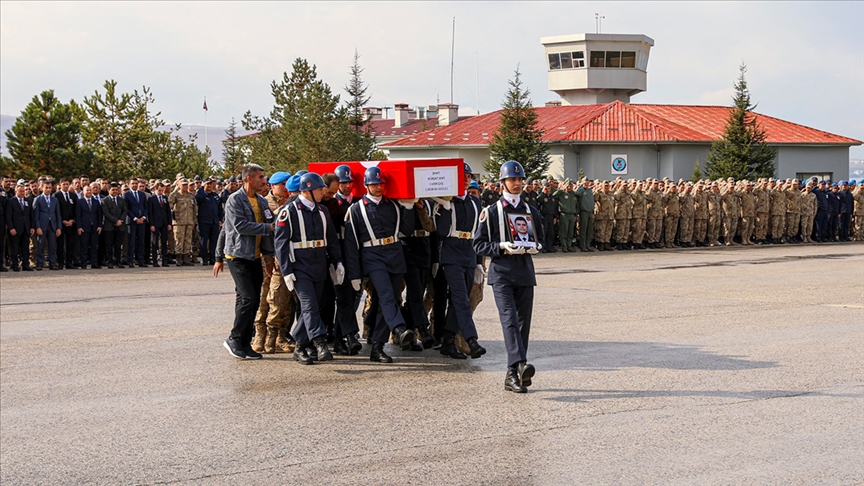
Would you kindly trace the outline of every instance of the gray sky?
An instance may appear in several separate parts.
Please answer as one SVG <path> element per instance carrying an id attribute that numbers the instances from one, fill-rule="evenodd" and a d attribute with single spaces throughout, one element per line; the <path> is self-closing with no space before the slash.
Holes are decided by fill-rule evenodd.
<path id="1" fill-rule="evenodd" d="M 483 113 L 498 109 L 517 62 L 536 106 L 557 97 L 546 89 L 546 66 L 540 37 L 595 31 L 595 11 L 604 16 L 603 33 L 643 33 L 655 39 L 648 66 L 648 91 L 632 98 L 633 103 L 727 104 L 742 60 L 749 66 L 747 78 L 759 112 L 853 138 L 864 138 L 864 2 L 670 3 L 461 2 L 447 3 L 389 2 L 300 3 L 296 2 L 133 2 L 63 3 L 2 1 L 0 9 L 0 113 L 17 116 L 33 95 L 52 87 L 62 99 L 82 99 L 113 77 L 124 92 L 149 85 L 166 122 L 204 124 L 203 99 L 206 94 L 209 107 L 208 126 L 226 126 L 233 116 L 239 120 L 247 109 L 262 116 L 273 106 L 268 86 L 300 56 L 317 65 L 319 77 L 342 95 L 355 47 L 359 52 L 374 105 L 383 106 L 401 102 L 418 105 L 449 101 L 451 21 L 456 16 L 455 99 L 464 114 L 475 113 L 478 105 Z M 864 159 L 864 148 L 854 147 L 851 156 Z"/>

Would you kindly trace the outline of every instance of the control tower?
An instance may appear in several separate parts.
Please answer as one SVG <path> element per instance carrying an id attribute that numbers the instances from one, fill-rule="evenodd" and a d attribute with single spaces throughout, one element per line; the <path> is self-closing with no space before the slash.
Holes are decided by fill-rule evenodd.
<path id="1" fill-rule="evenodd" d="M 547 60 L 548 78 L 548 88 L 560 96 L 564 105 L 592 104 L 608 103 L 617 100 L 629 104 L 631 96 L 647 90 L 647 67 L 650 49 L 655 43 L 650 37 L 639 34 L 580 34 L 546 37 L 541 38 L 541 42 L 544 46 Z"/>

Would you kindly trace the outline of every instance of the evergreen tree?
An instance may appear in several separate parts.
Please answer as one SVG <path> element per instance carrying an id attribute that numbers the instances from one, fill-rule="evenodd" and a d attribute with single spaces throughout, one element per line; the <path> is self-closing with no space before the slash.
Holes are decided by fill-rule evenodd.
<path id="1" fill-rule="evenodd" d="M 356 160 L 368 160 L 372 157 L 376 142 L 374 136 L 371 132 L 371 126 L 365 116 L 362 109 L 371 98 L 367 94 L 368 88 L 362 80 L 361 75 L 364 70 L 359 63 L 359 54 L 355 48 L 353 62 L 349 72 L 351 77 L 345 89 L 349 96 L 346 107 L 349 123 L 353 129 L 352 143 L 353 153 L 349 158 Z"/>
<path id="2" fill-rule="evenodd" d="M 10 129 L 6 131 L 8 150 L 14 161 L 12 165 L 14 174 L 29 178 L 49 174 L 59 177 L 77 175 L 89 169 L 89 159 L 87 151 L 81 148 L 81 108 L 72 100 L 66 105 L 54 96 L 54 90 L 47 90 L 32 98 Z"/>
<path id="3" fill-rule="evenodd" d="M 232 116 L 231 122 L 225 132 L 226 137 L 222 142 L 223 148 L 222 152 L 223 164 L 223 172 L 226 177 L 239 173 L 245 163 L 245 157 L 237 135 L 237 124 Z"/>
<path id="4" fill-rule="evenodd" d="M 694 165 L 694 170 L 691 177 L 691 182 L 695 183 L 702 179 L 702 173 L 700 167 L 700 163 L 698 159 L 697 159 Z"/>
<path id="5" fill-rule="evenodd" d="M 742 63 L 738 80 L 734 84 L 735 94 L 722 139 L 713 142 L 707 156 L 705 172 L 710 179 L 732 177 L 736 179 L 755 179 L 761 177 L 773 177 L 775 170 L 774 161 L 777 151 L 765 144 L 766 136 L 764 130 L 756 123 L 756 119 L 752 111 L 756 106 L 752 104 L 745 77 L 746 66 Z"/>
<path id="6" fill-rule="evenodd" d="M 541 141 L 542 133 L 537 127 L 537 114 L 531 103 L 529 89 L 522 87 L 521 74 L 517 65 L 514 78 L 508 81 L 510 87 L 503 102 L 498 129 L 489 145 L 490 158 L 484 165 L 484 169 L 491 174 L 497 174 L 502 163 L 508 160 L 516 160 L 522 164 L 528 177 L 541 177 L 546 171 L 550 163 L 547 144 Z"/>

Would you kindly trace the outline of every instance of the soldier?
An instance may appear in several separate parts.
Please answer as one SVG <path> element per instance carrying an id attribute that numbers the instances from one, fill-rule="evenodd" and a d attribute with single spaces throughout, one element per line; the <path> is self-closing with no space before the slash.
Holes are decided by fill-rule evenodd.
<path id="1" fill-rule="evenodd" d="M 756 212 L 756 197 L 753 191 L 753 182 L 749 181 L 744 181 L 744 185 L 743 189 L 739 194 L 741 218 L 741 223 L 740 232 L 742 245 L 752 245 L 751 237 L 755 226 Z"/>
<path id="2" fill-rule="evenodd" d="M 557 191 L 552 195 L 558 203 L 559 219 L 559 235 L 562 252 L 568 252 L 572 251 L 572 245 L 574 237 L 575 227 L 575 222 L 579 209 L 579 202 L 573 190 L 571 179 L 564 180 L 564 188 Z"/>
<path id="3" fill-rule="evenodd" d="M 635 183 L 633 189 L 630 194 L 632 202 L 631 239 L 632 243 L 636 249 L 646 249 L 644 244 L 647 212 L 647 199 L 643 187 L 643 181 L 640 180 Z"/>
<path id="4" fill-rule="evenodd" d="M 413 233 L 408 234 L 401 240 L 406 264 L 405 284 L 406 296 L 404 307 L 404 314 L 410 317 L 409 325 L 418 332 L 421 342 L 420 350 L 432 348 L 435 343 L 435 339 L 430 333 L 428 315 L 424 305 L 424 296 L 431 272 L 433 250 L 437 253 L 437 246 L 432 250 L 430 234 L 435 231 L 435 224 L 432 218 L 433 210 L 432 203 L 427 200 L 422 200 L 415 203 L 415 209 L 416 215 Z M 468 186 L 467 192 L 472 193 L 471 186 L 479 189 L 473 180 Z M 480 205 L 479 198 L 472 194 L 476 202 Z M 355 320 L 356 328 L 356 319 L 353 314 L 349 317 Z M 474 190 L 479 196 L 479 190 Z"/>
<path id="5" fill-rule="evenodd" d="M 782 186 L 782 181 L 773 181 L 769 184 L 770 206 L 769 221 L 772 243 L 779 244 L 785 243 L 785 217 L 787 205 L 787 199 Z"/>
<path id="6" fill-rule="evenodd" d="M 591 182 L 587 178 L 583 178 L 580 187 L 574 192 L 578 199 L 579 215 L 579 246 L 581 251 L 586 252 L 591 252 L 595 251 L 590 247 L 594 232 L 594 209 L 595 203 L 594 198 L 594 194 L 591 188 Z M 544 231 L 549 232 L 554 231 L 549 227 L 544 227 Z"/>
<path id="7" fill-rule="evenodd" d="M 735 245 L 733 240 L 737 230 L 738 222 L 741 212 L 737 194 L 735 193 L 733 185 L 728 183 L 721 195 L 722 204 L 723 220 L 724 243 L 727 247 Z"/>
<path id="8" fill-rule="evenodd" d="M 812 191 L 813 187 L 810 183 L 805 186 L 805 192 L 801 194 L 799 201 L 799 208 L 801 212 L 801 236 L 804 243 L 813 243 L 812 237 L 814 222 L 818 207 L 816 196 Z"/>
<path id="9" fill-rule="evenodd" d="M 415 338 L 413 330 L 408 330 L 398 302 L 406 266 L 399 239 L 399 233 L 408 234 L 413 231 L 414 219 L 413 202 L 401 201 L 397 203 L 384 195 L 385 185 L 381 170 L 377 167 L 371 167 L 364 173 L 364 182 L 368 193 L 349 209 L 345 228 L 346 240 L 345 244 L 346 250 L 345 260 L 349 279 L 354 289 L 359 292 L 362 278 L 368 276 L 374 287 L 379 302 L 374 332 L 369 334 L 373 342 L 369 361 L 392 363 L 392 358 L 384 352 L 384 344 L 388 341 L 391 331 L 395 334 L 402 349 L 411 349 Z"/>
<path id="10" fill-rule="evenodd" d="M 526 183 L 525 188 L 521 196 L 525 201 L 528 204 L 536 209 L 538 206 L 538 194 L 534 188 L 533 181 L 529 178 Z"/>
<path id="11" fill-rule="evenodd" d="M 488 283 L 492 288 L 501 322 L 507 354 L 507 372 L 504 385 L 505 390 L 525 394 L 535 373 L 533 365 L 527 363 L 527 349 L 529 342 L 534 290 L 536 283 L 535 272 L 531 256 L 539 250 L 515 245 L 507 234 L 509 228 L 507 213 L 529 213 L 534 221 L 539 221 L 540 217 L 537 210 L 520 201 L 519 195 L 524 178 L 524 169 L 517 161 L 507 161 L 500 167 L 499 178 L 505 187 L 502 199 L 496 205 L 485 208 L 480 218 L 479 231 L 474 241 L 475 252 L 479 255 L 492 257 L 490 262 Z M 542 240 L 542 229 L 536 226 L 538 240 Z"/>
<path id="12" fill-rule="evenodd" d="M 167 251 L 168 255 L 167 264 L 175 264 L 176 242 L 174 235 L 173 226 L 172 229 L 168 231 L 167 242 Z M 164 179 L 162 182 L 164 189 L 163 195 L 166 202 L 167 202 L 169 194 L 173 192 L 173 189 L 169 179 Z M 170 208 L 170 203 L 169 206 L 169 215 L 171 215 L 167 222 L 173 221 L 173 212 Z"/>
<path id="13" fill-rule="evenodd" d="M 176 244 L 177 266 L 192 266 L 191 253 L 192 241 L 192 231 L 196 222 L 197 214 L 197 206 L 194 195 L 189 190 L 189 181 L 186 179 L 181 179 L 178 186 L 179 190 L 171 193 L 168 199 L 173 211 L 174 219 L 174 233 Z"/>
<path id="14" fill-rule="evenodd" d="M 497 186 L 494 182 L 490 182 L 489 186 L 481 194 L 481 201 L 484 207 L 491 205 L 496 203 L 500 197 L 499 190 Z"/>
<path id="15" fill-rule="evenodd" d="M 855 229 L 855 237 L 856 241 L 864 241 L 864 179 L 862 179 L 853 193 L 853 198 L 854 206 L 853 210 Z"/>
<path id="16" fill-rule="evenodd" d="M 632 217 L 632 200 L 629 194 L 628 188 L 625 182 L 618 180 L 616 183 L 616 189 L 613 195 L 614 213 L 615 220 L 614 229 L 614 237 L 617 249 L 622 251 L 629 248 L 627 243 L 630 236 L 630 220 Z"/>
<path id="17" fill-rule="evenodd" d="M 450 290 L 442 346 L 440 353 L 455 359 L 465 359 L 466 355 L 455 347 L 455 334 L 461 334 L 469 346 L 472 360 L 481 356 L 487 352 L 477 341 L 477 334 L 469 298 L 472 283 L 482 281 L 485 275 L 481 259 L 474 250 L 473 243 L 481 210 L 481 202 L 466 193 L 463 197 L 454 197 L 450 201 L 436 197 L 435 219 L 439 244 L 439 271 L 443 271 Z M 465 162 L 464 174 L 466 186 L 470 185 L 471 167 Z"/>
<path id="18" fill-rule="evenodd" d="M 770 207 L 770 196 L 767 189 L 767 181 L 764 179 L 759 179 L 758 184 L 753 191 L 755 199 L 755 209 L 756 213 L 754 229 L 754 236 L 756 241 L 760 244 L 768 244 L 767 235 Z"/>
<path id="19" fill-rule="evenodd" d="M 307 172 L 300 179 L 301 195 L 293 202 L 285 205 L 279 212 L 274 239 L 277 258 L 287 289 L 296 293 L 301 306 L 301 314 L 291 331 L 295 340 L 294 359 L 304 365 L 312 364 L 313 358 L 308 355 L 307 346 L 314 345 L 318 361 L 333 360 L 325 340 L 327 330 L 320 314 L 320 304 L 329 271 L 333 284 L 340 285 L 345 275 L 340 246 L 328 210 L 318 203 L 322 198 L 326 185 L 318 174 Z"/>
<path id="20" fill-rule="evenodd" d="M 538 196 L 539 210 L 543 219 L 544 235 L 545 239 L 542 252 L 547 253 L 555 253 L 554 245 L 555 239 L 555 232 L 554 227 L 557 222 L 558 204 L 552 195 L 551 187 L 551 183 L 545 181 L 542 191 Z M 592 221 L 591 225 L 593 229 L 593 203 L 592 206 Z"/>
<path id="21" fill-rule="evenodd" d="M 815 224 L 817 241 L 822 242 L 827 233 L 829 217 L 829 192 L 824 179 L 818 182 L 818 187 L 813 190 L 817 200 L 817 212 Z"/>
<path id="22" fill-rule="evenodd" d="M 694 246 L 692 242 L 694 230 L 695 218 L 695 202 L 692 194 L 693 186 L 692 182 L 687 182 L 684 186 L 684 190 L 679 199 L 681 214 L 679 222 L 680 228 L 679 240 L 680 246 L 689 248 Z"/>
<path id="23" fill-rule="evenodd" d="M 787 180 L 788 187 L 785 191 L 786 199 L 786 237 L 788 242 L 793 243 L 803 242 L 797 237 L 800 227 L 800 212 L 799 205 L 800 191 L 798 178 L 791 181 Z"/>
<path id="24" fill-rule="evenodd" d="M 594 215 L 595 225 L 595 233 L 594 237 L 600 251 L 610 251 L 613 249 L 610 242 L 612 231 L 614 211 L 614 202 L 610 193 L 610 183 L 604 180 L 601 185 L 598 184 L 598 192 L 594 193 L 595 205 L 595 211 Z"/>
<path id="25" fill-rule="evenodd" d="M 193 240 L 193 244 L 200 244 L 199 253 L 202 257 L 202 265 L 207 266 L 215 263 L 215 248 L 224 215 L 220 195 L 214 191 L 215 179 L 211 177 L 203 181 L 203 186 L 198 189 L 195 194 L 196 203 L 198 207 L 197 221 L 198 225 L 198 240 Z"/>
<path id="26" fill-rule="evenodd" d="M 671 181 L 663 196 L 662 200 L 664 211 L 664 219 L 663 223 L 665 230 L 665 248 L 674 248 L 678 246 L 674 244 L 674 239 L 678 228 L 678 224 L 681 212 L 677 192 L 677 186 Z"/>
<path id="27" fill-rule="evenodd" d="M 840 182 L 840 191 L 838 191 L 840 200 L 839 213 L 839 237 L 840 241 L 851 241 L 850 232 L 851 219 L 854 209 L 854 197 L 850 190 L 848 182 L 844 180 Z"/>
<path id="28" fill-rule="evenodd" d="M 707 235 L 708 220 L 709 216 L 708 199 L 708 191 L 704 190 L 705 184 L 701 180 L 695 184 L 695 190 L 693 194 L 694 206 L 694 239 L 697 247 L 701 247 L 708 246 Z"/>

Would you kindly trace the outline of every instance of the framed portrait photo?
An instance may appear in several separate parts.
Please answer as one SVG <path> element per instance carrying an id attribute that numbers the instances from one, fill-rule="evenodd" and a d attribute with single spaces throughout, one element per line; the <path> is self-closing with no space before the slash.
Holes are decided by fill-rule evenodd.
<path id="1" fill-rule="evenodd" d="M 507 213 L 510 229 L 510 239 L 515 245 L 530 248 L 537 248 L 537 236 L 535 224 L 531 215 L 522 213 Z"/>

